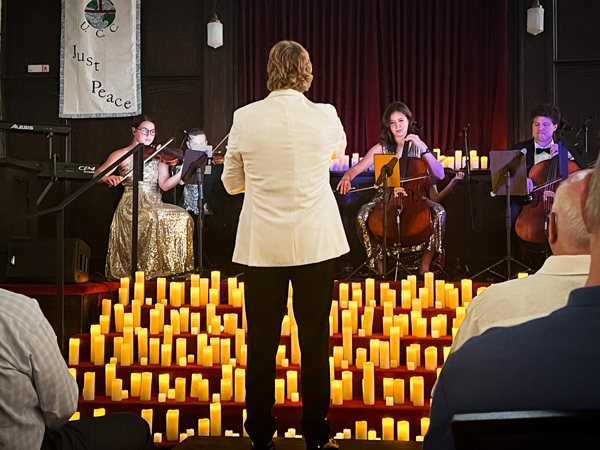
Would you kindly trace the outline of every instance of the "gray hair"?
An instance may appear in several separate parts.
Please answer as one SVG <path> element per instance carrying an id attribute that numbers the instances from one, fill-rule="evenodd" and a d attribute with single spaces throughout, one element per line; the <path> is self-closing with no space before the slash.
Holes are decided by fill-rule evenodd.
<path id="1" fill-rule="evenodd" d="M 598 168 L 596 167 L 593 171 L 590 179 L 588 196 L 586 202 L 586 210 L 590 232 L 596 235 L 600 235 L 600 177 Z"/>
<path id="2" fill-rule="evenodd" d="M 559 231 L 566 239 L 570 244 L 578 248 L 589 248 L 589 235 L 583 221 L 582 214 L 580 196 L 577 192 L 573 183 L 565 182 L 558 187 L 554 200 L 552 210 L 556 215 L 556 225 Z"/>

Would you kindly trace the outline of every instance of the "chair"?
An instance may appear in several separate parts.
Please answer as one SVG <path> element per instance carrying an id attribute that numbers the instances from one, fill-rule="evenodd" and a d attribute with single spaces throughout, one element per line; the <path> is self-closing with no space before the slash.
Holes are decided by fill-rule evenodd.
<path id="1" fill-rule="evenodd" d="M 456 450 L 496 450 L 505 449 L 516 450 L 525 449 L 529 450 L 582 449 L 600 448 L 600 410 L 573 410 L 569 411 L 517 411 L 486 413 L 458 414 L 453 417 L 452 425 Z"/>

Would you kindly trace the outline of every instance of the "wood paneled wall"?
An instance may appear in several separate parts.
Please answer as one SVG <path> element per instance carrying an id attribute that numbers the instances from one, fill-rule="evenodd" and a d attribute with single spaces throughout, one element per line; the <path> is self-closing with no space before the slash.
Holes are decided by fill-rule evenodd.
<path id="1" fill-rule="evenodd" d="M 600 60 L 600 2 L 580 0 L 541 0 L 544 11 L 544 32 L 536 36 L 526 33 L 526 14 L 532 0 L 520 0 L 513 2 L 509 1 L 509 96 L 509 142 L 518 142 L 531 137 L 531 122 L 529 116 L 531 109 L 538 104 L 547 102 L 556 104 L 567 122 L 565 134 L 572 142 L 584 146 L 583 133 L 575 137 L 585 121 L 592 115 L 597 114 L 589 123 L 588 142 L 588 156 L 591 162 L 597 158 L 600 145 Z"/>

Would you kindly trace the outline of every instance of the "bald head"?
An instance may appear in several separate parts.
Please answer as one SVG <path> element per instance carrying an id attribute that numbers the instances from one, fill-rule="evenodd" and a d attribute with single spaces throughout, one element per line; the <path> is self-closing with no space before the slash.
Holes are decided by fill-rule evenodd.
<path id="1" fill-rule="evenodd" d="M 587 198 L 585 200 L 585 217 L 587 228 L 589 233 L 600 239 L 600 174 L 597 167 L 589 171 L 593 172 L 589 179 Z"/>
<path id="2" fill-rule="evenodd" d="M 582 214 L 582 206 L 586 195 L 589 178 L 592 174 L 590 170 L 582 170 L 573 174 L 558 187 L 553 204 L 549 227 L 549 242 L 554 255 L 567 255 L 586 254 L 590 253 L 589 247 L 590 243 L 589 236 Z"/>

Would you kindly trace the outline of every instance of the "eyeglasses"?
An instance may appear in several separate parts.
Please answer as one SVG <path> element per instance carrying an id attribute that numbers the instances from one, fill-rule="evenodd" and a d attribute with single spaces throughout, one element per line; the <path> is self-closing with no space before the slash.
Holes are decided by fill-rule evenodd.
<path id="1" fill-rule="evenodd" d="M 156 130 L 154 129 L 150 130 L 146 128 L 138 128 L 135 130 L 138 130 L 142 132 L 142 134 L 147 135 L 155 136 L 156 132 Z"/>

